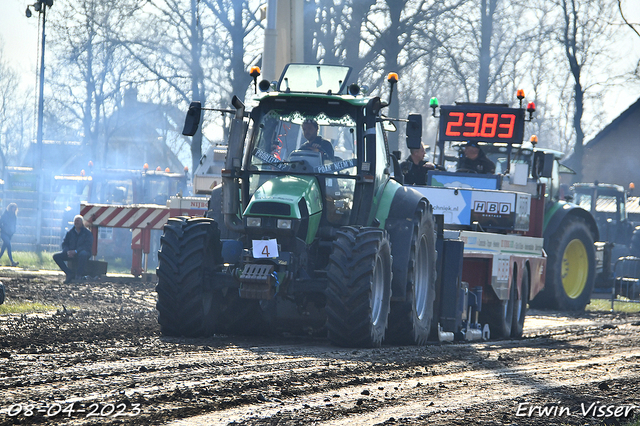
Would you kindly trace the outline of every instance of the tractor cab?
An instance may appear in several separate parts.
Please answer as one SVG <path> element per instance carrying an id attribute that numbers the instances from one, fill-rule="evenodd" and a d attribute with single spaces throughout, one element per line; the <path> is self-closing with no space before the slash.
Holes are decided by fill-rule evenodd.
<path id="1" fill-rule="evenodd" d="M 337 227 L 352 224 L 369 225 L 373 221 L 371 203 L 361 201 L 381 199 L 382 191 L 378 191 L 389 179 L 389 155 L 380 120 L 376 118 L 382 105 L 378 97 L 371 99 L 358 96 L 352 85 L 348 95 L 346 84 L 351 68 L 341 66 L 290 64 L 284 71 L 275 90 L 268 89 L 258 97 L 259 101 L 250 113 L 251 131 L 247 141 L 240 173 L 242 180 L 240 206 L 245 232 L 250 239 L 278 237 L 285 248 L 294 250 L 298 240 L 310 245 L 315 239 L 330 240 Z"/>
<path id="2" fill-rule="evenodd" d="M 606 241 L 625 246 L 629 244 L 634 226 L 628 219 L 626 208 L 627 202 L 627 193 L 621 185 L 593 183 L 595 184 L 583 183 L 577 183 L 571 187 L 573 194 L 575 203 L 586 210 L 590 211 L 596 222 L 601 237 Z"/>
<path id="3" fill-rule="evenodd" d="M 376 219 L 375 207 L 383 195 L 383 189 L 391 177 L 391 161 L 380 110 L 387 105 L 377 97 L 362 96 L 357 85 L 346 85 L 352 68 L 346 66 L 326 65 L 288 64 L 277 83 L 263 81 L 259 86 L 261 91 L 251 102 L 252 110 L 247 112 L 243 103 L 234 97 L 235 129 L 232 123 L 225 167 L 222 171 L 222 185 L 224 220 L 226 227 L 248 236 L 250 240 L 280 237 L 286 249 L 294 249 L 298 240 L 310 245 L 316 239 L 331 239 L 337 227 L 348 225 L 372 225 Z M 196 128 L 200 113 L 200 105 L 192 102 L 185 126 L 185 134 Z M 396 76 L 389 79 L 392 89 L 397 80 Z M 256 81 L 259 73 L 251 71 Z"/>

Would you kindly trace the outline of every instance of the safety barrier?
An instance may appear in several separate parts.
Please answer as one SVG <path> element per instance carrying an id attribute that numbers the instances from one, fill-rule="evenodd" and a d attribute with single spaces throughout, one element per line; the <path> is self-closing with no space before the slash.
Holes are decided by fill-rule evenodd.
<path id="1" fill-rule="evenodd" d="M 161 230 L 169 218 L 183 215 L 192 216 L 203 216 L 208 208 L 208 199 L 200 197 L 172 197 L 167 206 L 149 204 L 131 205 L 117 205 L 81 203 L 80 213 L 89 225 L 94 237 L 92 251 L 92 255 L 96 257 L 98 250 L 98 232 L 100 227 L 121 228 L 131 229 L 132 233 L 131 248 L 133 252 L 131 272 L 134 276 L 138 276 L 147 271 L 147 261 L 151 248 L 151 230 Z"/>
<path id="2" fill-rule="evenodd" d="M 614 278 L 611 290 L 611 310 L 614 311 L 614 301 L 623 301 L 629 303 L 640 303 L 640 258 L 633 256 L 625 256 L 618 259 L 614 265 Z"/>

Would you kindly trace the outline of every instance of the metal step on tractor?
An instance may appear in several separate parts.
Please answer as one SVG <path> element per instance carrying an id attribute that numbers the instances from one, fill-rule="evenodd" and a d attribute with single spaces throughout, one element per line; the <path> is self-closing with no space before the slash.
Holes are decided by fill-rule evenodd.
<path id="1" fill-rule="evenodd" d="M 352 347 L 374 347 L 383 344 L 425 344 L 429 339 L 442 340 L 521 336 L 527 301 L 542 288 L 545 263 L 541 239 L 522 235 L 528 229 L 531 194 L 512 191 L 467 190 L 480 201 L 499 201 L 512 209 L 501 221 L 500 233 L 481 232 L 472 222 L 454 229 L 445 229 L 445 215 L 434 216 L 432 203 L 441 203 L 404 184 L 398 159 L 389 151 L 386 132 L 396 130 L 395 123 L 405 123 L 407 147 L 421 145 L 422 117 L 414 114 L 405 119 L 387 118 L 381 113 L 388 104 L 376 96 L 363 96 L 356 84 L 348 85 L 350 68 L 346 66 L 289 64 L 277 83 L 257 82 L 260 70 L 252 69 L 256 91 L 250 112 L 236 96 L 232 101 L 233 109 L 217 110 L 233 114 L 221 186 L 213 187 L 206 217 L 172 217 L 164 227 L 157 270 L 158 318 L 163 335 L 198 337 L 219 334 L 261 334 L 279 331 L 326 334 L 333 344 Z M 183 133 L 192 136 L 197 130 L 204 109 L 199 102 L 191 103 Z M 399 77 L 391 72 L 388 78 L 391 94 Z M 475 255 L 467 259 L 465 245 L 477 248 Z M 481 251 L 487 244 L 502 250 Z"/>

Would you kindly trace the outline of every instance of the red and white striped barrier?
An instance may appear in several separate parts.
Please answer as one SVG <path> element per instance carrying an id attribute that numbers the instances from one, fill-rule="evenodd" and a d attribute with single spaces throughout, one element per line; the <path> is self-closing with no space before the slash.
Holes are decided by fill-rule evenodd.
<path id="1" fill-rule="evenodd" d="M 92 254 L 97 256 L 98 236 L 98 227 L 124 228 L 132 230 L 132 238 L 131 247 L 133 251 L 131 272 L 135 276 L 141 275 L 146 269 L 146 263 L 142 266 L 142 253 L 148 255 L 150 251 L 150 240 L 151 230 L 161 230 L 169 218 L 182 215 L 195 216 L 205 215 L 208 207 L 208 199 L 196 197 L 172 197 L 168 206 L 144 204 L 124 205 L 116 205 L 81 203 L 80 213 L 88 223 L 94 236 Z"/>
<path id="2" fill-rule="evenodd" d="M 126 206 L 120 205 L 90 204 L 86 204 L 82 203 L 80 213 L 84 218 L 88 222 L 93 226 L 97 226 L 134 229 L 161 229 L 168 219 L 170 214 L 169 208 L 165 206 L 155 205 L 130 205 Z"/>

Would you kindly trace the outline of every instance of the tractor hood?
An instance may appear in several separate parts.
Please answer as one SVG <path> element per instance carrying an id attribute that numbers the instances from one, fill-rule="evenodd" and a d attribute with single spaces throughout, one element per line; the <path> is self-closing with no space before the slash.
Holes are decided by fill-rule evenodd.
<path id="1" fill-rule="evenodd" d="M 254 194 L 245 211 L 245 215 L 253 216 L 258 215 L 290 217 L 296 219 L 301 219 L 322 212 L 322 206 L 320 189 L 317 181 L 315 177 L 282 176 L 280 177 L 275 177 L 264 183 Z"/>
<path id="2" fill-rule="evenodd" d="M 317 180 L 314 176 L 279 176 L 271 179 L 261 185 L 253 195 L 244 213 L 248 217 L 266 217 L 289 218 L 300 224 L 302 233 L 297 235 L 308 244 L 313 241 L 319 226 L 323 208 L 320 187 Z"/>

